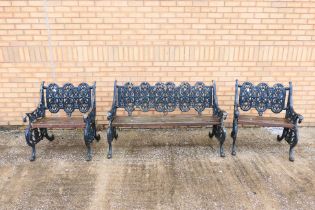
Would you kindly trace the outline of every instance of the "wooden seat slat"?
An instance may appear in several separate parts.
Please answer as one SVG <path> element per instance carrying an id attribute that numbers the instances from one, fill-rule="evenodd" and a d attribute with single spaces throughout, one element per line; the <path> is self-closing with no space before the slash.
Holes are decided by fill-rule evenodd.
<path id="1" fill-rule="evenodd" d="M 244 115 L 240 115 L 238 121 L 239 124 L 253 125 L 257 125 L 265 127 L 278 127 L 293 128 L 294 126 L 294 125 L 284 118 L 270 117 L 254 116 Z"/>
<path id="2" fill-rule="evenodd" d="M 32 128 L 73 128 L 71 129 L 78 128 L 83 128 L 85 127 L 85 123 L 84 122 L 83 117 L 49 117 L 45 118 L 39 119 L 32 123 Z"/>
<path id="3" fill-rule="evenodd" d="M 203 115 L 199 116 L 193 115 L 170 115 L 172 116 L 166 115 L 168 116 L 116 116 L 112 123 L 113 126 L 118 127 L 144 128 L 154 128 L 173 127 L 177 127 L 182 126 L 191 127 L 200 126 L 215 125 L 220 124 L 220 119 L 214 116 L 208 115 Z"/>

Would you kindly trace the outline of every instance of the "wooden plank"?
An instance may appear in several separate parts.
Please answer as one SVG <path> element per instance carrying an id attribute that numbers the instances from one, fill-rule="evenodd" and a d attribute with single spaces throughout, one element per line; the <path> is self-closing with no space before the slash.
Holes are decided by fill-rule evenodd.
<path id="1" fill-rule="evenodd" d="M 71 129 L 78 128 L 83 128 L 85 127 L 85 123 L 84 122 L 83 117 L 48 117 L 50 118 L 45 118 L 37 120 L 37 121 L 32 124 L 32 128 L 73 128 Z"/>
<path id="2" fill-rule="evenodd" d="M 278 127 L 293 128 L 294 126 L 294 125 L 284 118 L 268 117 L 255 116 L 241 115 L 239 118 L 238 123 L 241 124 L 254 125 L 258 125 L 264 127 Z"/>
<path id="3" fill-rule="evenodd" d="M 195 116 L 197 115 L 176 115 L 170 116 L 166 115 L 168 116 L 117 116 L 113 121 L 113 126 L 118 127 L 142 128 L 153 128 L 174 127 L 178 127 L 182 126 L 189 127 L 200 127 L 209 125 L 213 125 L 220 124 L 220 119 L 216 117 L 209 115 Z"/>

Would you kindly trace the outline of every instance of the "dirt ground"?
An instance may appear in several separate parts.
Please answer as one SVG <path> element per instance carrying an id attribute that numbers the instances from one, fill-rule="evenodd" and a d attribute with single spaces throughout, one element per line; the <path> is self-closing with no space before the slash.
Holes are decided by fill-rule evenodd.
<path id="1" fill-rule="evenodd" d="M 289 146 L 285 141 L 278 143 L 275 136 L 282 131 L 278 129 L 250 128 L 239 129 L 238 150 L 236 157 L 230 155 L 230 146 L 232 141 L 229 136 L 225 143 L 226 155 L 225 159 L 218 156 L 218 140 L 208 138 L 208 129 L 134 130 L 119 130 L 119 138 L 113 145 L 113 159 L 109 160 L 106 157 L 107 144 L 104 131 L 101 132 L 101 141 L 93 144 L 94 156 L 91 162 L 85 162 L 85 148 L 82 131 L 53 131 L 56 139 L 52 142 L 44 140 L 37 145 L 37 159 L 34 163 L 28 161 L 31 150 L 25 143 L 23 130 L 0 130 L 0 190 L 1 194 L 0 209 L 164 209 L 315 209 L 315 145 L 314 140 L 315 128 L 302 128 L 300 132 L 300 141 L 296 148 L 295 162 L 291 163 L 288 159 Z"/>

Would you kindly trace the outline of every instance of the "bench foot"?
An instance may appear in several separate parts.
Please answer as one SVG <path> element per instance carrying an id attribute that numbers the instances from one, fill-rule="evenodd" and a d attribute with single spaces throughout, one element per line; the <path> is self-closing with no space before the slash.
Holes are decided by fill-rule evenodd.
<path id="1" fill-rule="evenodd" d="M 220 154 L 221 157 L 225 157 L 224 148 L 224 143 L 226 136 L 226 132 L 225 128 L 219 125 L 213 125 L 212 129 L 212 133 L 210 130 L 209 134 L 209 138 L 212 138 L 214 136 L 219 140 L 220 144 L 219 150 Z"/>
<path id="2" fill-rule="evenodd" d="M 110 142 L 108 142 L 109 146 L 108 151 L 107 158 L 110 159 L 112 158 L 112 143 Z"/>
<path id="3" fill-rule="evenodd" d="M 289 157 L 289 159 L 292 163 L 295 160 L 294 155 L 294 148 L 297 144 L 299 139 L 299 131 L 297 127 L 294 128 L 289 130 L 289 131 L 286 137 L 285 136 L 286 141 L 290 144 Z"/>
<path id="4" fill-rule="evenodd" d="M 234 157 L 236 154 L 236 136 L 234 137 L 233 138 L 232 151 L 231 153 Z"/>
<path id="5" fill-rule="evenodd" d="M 91 161 L 92 159 L 92 151 L 91 144 L 90 143 L 86 143 L 87 151 L 87 155 L 85 160 L 87 161 Z"/>
<path id="6" fill-rule="evenodd" d="M 110 159 L 112 158 L 112 143 L 115 138 L 117 141 L 118 136 L 117 131 L 115 127 L 109 126 L 107 130 L 107 139 L 109 147 L 108 146 L 108 151 L 107 158 Z"/>
<path id="7" fill-rule="evenodd" d="M 220 142 L 220 155 L 221 157 L 225 157 L 224 149 L 223 145 L 224 141 L 222 142 Z"/>
<path id="8" fill-rule="evenodd" d="M 232 149 L 231 153 L 234 157 L 236 154 L 236 142 L 238 131 L 238 119 L 234 117 L 233 122 L 233 126 L 231 134 L 232 139 L 233 137 Z"/>
<path id="9" fill-rule="evenodd" d="M 289 160 L 292 162 L 294 162 L 294 151 L 292 147 L 290 145 L 289 156 Z"/>
<path id="10" fill-rule="evenodd" d="M 32 147 L 32 154 L 30 160 L 30 161 L 34 161 L 36 158 L 36 150 L 35 145 L 42 140 L 45 136 L 45 129 L 36 129 L 38 128 L 32 129 L 31 126 L 28 126 L 25 131 L 25 136 L 26 142 L 28 145 L 28 146 Z"/>
<path id="11" fill-rule="evenodd" d="M 281 136 L 279 135 L 277 136 L 277 140 L 280 141 L 284 139 L 285 139 L 290 146 L 289 153 L 289 159 L 292 163 L 294 160 L 294 148 L 297 144 L 299 139 L 299 132 L 298 127 L 295 127 L 291 129 L 287 128 L 284 128 Z"/>
<path id="12" fill-rule="evenodd" d="M 36 157 L 36 150 L 35 146 L 36 145 L 32 146 L 32 154 L 29 160 L 31 161 L 35 161 Z"/>

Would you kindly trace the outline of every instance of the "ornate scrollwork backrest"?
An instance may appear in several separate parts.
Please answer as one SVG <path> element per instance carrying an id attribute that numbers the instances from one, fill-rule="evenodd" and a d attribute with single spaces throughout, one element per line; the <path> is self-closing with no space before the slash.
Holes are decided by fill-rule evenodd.
<path id="1" fill-rule="evenodd" d="M 64 84 L 63 87 L 59 87 L 56 83 L 52 83 L 45 87 L 46 91 L 46 105 L 48 110 L 52 113 L 57 113 L 60 109 L 64 109 L 69 117 L 77 108 L 82 114 L 88 112 L 92 105 L 92 96 L 91 91 L 92 87 L 85 83 L 81 83 L 77 88 L 73 84 L 69 83 Z"/>
<path id="2" fill-rule="evenodd" d="M 239 107 L 244 111 L 249 111 L 252 107 L 256 109 L 260 116 L 268 109 L 275 113 L 279 113 L 285 109 L 286 91 L 287 90 L 282 84 L 276 83 L 273 87 L 269 87 L 266 83 L 261 83 L 256 86 L 249 82 L 244 82 L 240 87 L 239 103 Z"/>
<path id="3" fill-rule="evenodd" d="M 131 82 L 127 82 L 124 86 L 117 86 L 117 108 L 124 108 L 130 116 L 135 109 L 138 108 L 145 113 L 151 109 L 154 109 L 158 112 L 172 112 L 178 107 L 182 112 L 186 112 L 193 108 L 200 114 L 205 108 L 211 108 L 213 103 L 212 95 L 213 87 L 211 86 L 206 86 L 203 82 L 198 82 L 193 86 L 186 82 L 184 82 L 177 86 L 172 82 L 163 83 L 159 82 L 152 86 L 147 82 L 143 82 L 138 86 L 134 86 Z"/>

